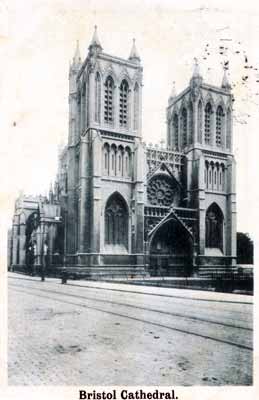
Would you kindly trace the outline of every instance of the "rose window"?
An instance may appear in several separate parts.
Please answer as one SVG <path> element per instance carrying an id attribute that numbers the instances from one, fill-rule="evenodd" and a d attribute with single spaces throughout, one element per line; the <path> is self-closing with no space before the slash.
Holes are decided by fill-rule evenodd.
<path id="1" fill-rule="evenodd" d="M 153 205 L 168 206 L 169 206 L 173 203 L 174 197 L 174 191 L 173 189 L 171 180 L 166 177 L 162 176 L 158 176 L 160 177 L 153 178 L 149 184 L 148 186 L 147 193 L 149 203 Z"/>

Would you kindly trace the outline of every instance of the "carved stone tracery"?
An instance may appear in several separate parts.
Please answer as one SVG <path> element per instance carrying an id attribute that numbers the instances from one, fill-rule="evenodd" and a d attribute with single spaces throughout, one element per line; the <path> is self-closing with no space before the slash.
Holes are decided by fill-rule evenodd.
<path id="1" fill-rule="evenodd" d="M 168 206 L 172 204 L 174 200 L 174 196 L 175 192 L 172 186 L 172 182 L 171 182 L 169 177 L 160 175 L 155 177 L 149 182 L 149 184 L 147 190 L 147 194 L 149 203 L 153 205 Z"/>

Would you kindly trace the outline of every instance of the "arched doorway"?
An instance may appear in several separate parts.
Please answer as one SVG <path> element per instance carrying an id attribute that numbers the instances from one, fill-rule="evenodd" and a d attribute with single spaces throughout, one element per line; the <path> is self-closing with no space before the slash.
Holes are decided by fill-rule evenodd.
<path id="1" fill-rule="evenodd" d="M 166 221 L 155 231 L 150 240 L 150 266 L 154 274 L 158 275 L 162 274 L 172 276 L 188 276 L 192 274 L 193 239 L 190 233 L 176 218 L 171 218 Z"/>
<path id="2" fill-rule="evenodd" d="M 215 249 L 219 249 L 223 252 L 223 227 L 224 217 L 222 212 L 219 206 L 215 203 L 214 203 L 207 209 L 206 216 L 206 238 L 205 242 L 206 244 L 206 248 Z"/>
<path id="3" fill-rule="evenodd" d="M 128 208 L 126 203 L 123 197 L 117 192 L 116 192 L 108 199 L 105 210 L 105 248 L 111 251 L 120 250 L 123 252 L 128 251 L 128 221 L 129 217 Z"/>

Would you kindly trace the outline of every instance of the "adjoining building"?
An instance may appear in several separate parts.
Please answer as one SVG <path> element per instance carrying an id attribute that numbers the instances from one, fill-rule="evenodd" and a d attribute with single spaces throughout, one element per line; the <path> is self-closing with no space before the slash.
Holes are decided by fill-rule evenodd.
<path id="1" fill-rule="evenodd" d="M 132 275 L 142 273 L 172 275 L 190 275 L 209 269 L 234 268 L 236 261 L 236 212 L 235 161 L 232 150 L 232 94 L 225 69 L 221 87 L 216 87 L 204 82 L 197 61 L 188 87 L 178 94 L 173 89 L 168 101 L 166 112 L 167 120 L 167 145 L 146 145 L 142 139 L 142 87 L 143 67 L 134 41 L 128 60 L 106 54 L 103 50 L 95 29 L 86 59 L 81 59 L 78 44 L 69 72 L 69 130 L 67 146 L 59 153 L 59 169 L 55 186 L 48 199 L 40 197 L 33 199 L 22 197 L 16 202 L 13 226 L 9 241 L 9 262 L 15 269 L 26 268 L 26 256 L 31 241 L 36 239 L 37 255 L 35 262 L 39 264 L 44 240 L 48 244 L 50 265 L 54 268 L 63 260 L 68 269 L 84 271 L 92 277 L 120 273 Z"/>

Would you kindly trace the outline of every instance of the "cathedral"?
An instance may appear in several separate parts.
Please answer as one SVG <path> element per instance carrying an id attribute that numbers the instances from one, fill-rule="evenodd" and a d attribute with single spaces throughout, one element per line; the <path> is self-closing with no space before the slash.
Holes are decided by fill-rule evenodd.
<path id="1" fill-rule="evenodd" d="M 166 109 L 167 131 L 166 144 L 157 145 L 147 144 L 142 140 L 142 90 L 143 68 L 134 40 L 128 60 L 104 52 L 95 27 L 86 58 L 81 60 L 78 44 L 69 71 L 69 125 L 67 145 L 59 151 L 59 164 L 56 182 L 48 196 L 20 196 L 16 201 L 12 227 L 8 237 L 8 265 L 11 270 L 26 270 L 29 264 L 41 265 L 45 244 L 47 248 L 49 270 L 57 270 L 65 265 L 69 271 L 76 271 L 91 277 L 151 275 L 178 276 L 197 276 L 212 270 L 228 270 L 236 267 L 236 217 L 235 162 L 232 150 L 232 94 L 225 69 L 220 88 L 204 82 L 196 60 L 188 87 L 178 94 L 172 89 Z"/>

